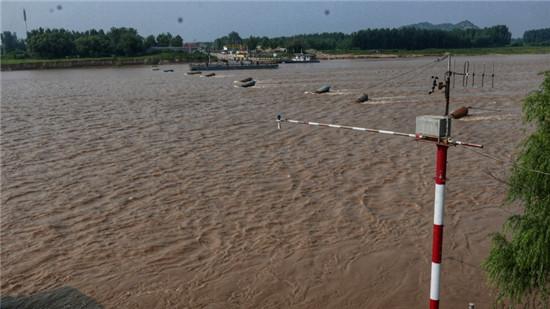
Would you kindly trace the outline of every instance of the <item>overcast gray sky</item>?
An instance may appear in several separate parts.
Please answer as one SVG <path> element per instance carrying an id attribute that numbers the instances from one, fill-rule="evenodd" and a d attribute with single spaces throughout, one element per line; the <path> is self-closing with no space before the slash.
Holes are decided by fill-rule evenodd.
<path id="1" fill-rule="evenodd" d="M 480 2 L 476 1 L 462 2 L 441 1 L 437 2 L 372 2 L 358 1 L 354 2 L 338 1 L 312 2 L 296 1 L 275 2 L 263 1 L 237 2 L 233 1 L 198 1 L 194 2 L 174 1 L 167 2 L 145 1 L 138 2 L 132 1 L 6 1 L 2 0 L 1 5 L 2 17 L 1 26 L 3 31 L 8 30 L 17 32 L 20 37 L 24 37 L 25 27 L 22 15 L 23 8 L 26 9 L 29 29 L 41 27 L 57 28 L 61 27 L 72 30 L 83 30 L 126 26 L 136 28 L 141 35 L 157 34 L 161 32 L 169 32 L 180 35 L 187 41 L 201 41 L 212 40 L 234 30 L 240 33 L 243 38 L 250 35 L 261 36 L 275 36 L 322 32 L 343 32 L 348 33 L 366 28 L 395 27 L 425 21 L 436 23 L 450 22 L 454 23 L 467 19 L 479 26 L 490 26 L 498 24 L 506 24 L 510 29 L 514 37 L 521 37 L 525 30 L 550 27 L 550 1 L 530 2 L 526 1 L 504 2 Z"/>

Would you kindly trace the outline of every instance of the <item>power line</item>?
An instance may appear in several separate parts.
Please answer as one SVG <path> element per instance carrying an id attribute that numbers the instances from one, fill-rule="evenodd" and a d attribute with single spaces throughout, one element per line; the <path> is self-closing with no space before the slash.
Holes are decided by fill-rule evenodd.
<path id="1" fill-rule="evenodd" d="M 468 149 L 471 151 L 479 155 L 484 157 L 489 158 L 500 163 L 511 165 L 513 165 L 517 168 L 527 171 L 531 172 L 548 176 L 550 176 L 550 173 L 548 172 L 527 168 L 517 164 L 513 164 L 515 163 L 511 161 L 506 161 L 498 158 L 489 154 L 483 153 L 474 149 Z"/>
<path id="2" fill-rule="evenodd" d="M 421 65 L 403 73 L 399 73 L 378 83 L 373 86 L 370 86 L 369 89 L 373 89 L 385 84 L 388 82 L 392 81 L 409 74 L 420 70 L 430 66 L 433 65 L 437 64 L 440 60 L 439 58 L 434 61 L 431 61 L 427 63 Z"/>

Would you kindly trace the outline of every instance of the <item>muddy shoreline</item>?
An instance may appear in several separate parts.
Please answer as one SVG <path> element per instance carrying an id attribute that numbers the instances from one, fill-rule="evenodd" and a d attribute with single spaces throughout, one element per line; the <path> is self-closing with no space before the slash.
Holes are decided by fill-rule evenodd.
<path id="1" fill-rule="evenodd" d="M 184 64 L 194 63 L 193 61 L 167 60 L 162 60 L 147 58 L 143 59 L 105 59 L 97 60 L 93 59 L 89 60 L 64 60 L 54 61 L 34 62 L 10 64 L 0 64 L 0 70 L 4 71 L 36 70 L 59 69 L 79 68 L 98 67 L 118 67 L 122 66 L 145 65 Z"/>

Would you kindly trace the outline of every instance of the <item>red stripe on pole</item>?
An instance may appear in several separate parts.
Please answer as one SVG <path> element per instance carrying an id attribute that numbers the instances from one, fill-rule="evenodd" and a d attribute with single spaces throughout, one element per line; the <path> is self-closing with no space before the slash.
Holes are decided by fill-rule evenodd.
<path id="1" fill-rule="evenodd" d="M 441 184 L 439 185 L 445 184 L 446 176 L 447 151 L 448 147 L 449 146 L 437 144 L 436 165 L 436 171 L 435 180 L 436 184 Z"/>
<path id="2" fill-rule="evenodd" d="M 437 263 L 441 263 L 442 251 L 443 230 L 443 226 L 434 224 L 433 227 L 433 233 L 432 254 L 432 262 Z"/>
<path id="3" fill-rule="evenodd" d="M 430 309 L 438 309 L 439 307 L 439 302 L 438 300 L 434 300 L 430 299 Z"/>

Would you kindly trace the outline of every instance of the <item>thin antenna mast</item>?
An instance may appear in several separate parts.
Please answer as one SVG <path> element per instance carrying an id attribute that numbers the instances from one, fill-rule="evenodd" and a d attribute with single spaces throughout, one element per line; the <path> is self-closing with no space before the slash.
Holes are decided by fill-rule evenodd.
<path id="1" fill-rule="evenodd" d="M 447 55 L 448 59 L 448 69 L 446 73 L 445 88 L 445 95 L 446 103 L 444 116 L 448 116 L 449 112 L 450 92 L 450 79 L 452 74 L 451 67 L 451 55 L 449 54 Z"/>
<path id="2" fill-rule="evenodd" d="M 492 78 L 491 83 L 491 88 L 494 88 L 494 76 L 495 78 L 494 69 L 494 62 L 492 65 L 492 69 L 491 80 Z"/>
<path id="3" fill-rule="evenodd" d="M 482 89 L 484 86 L 485 70 L 485 64 L 484 62 L 483 67 L 482 78 L 481 83 Z"/>
<path id="4" fill-rule="evenodd" d="M 472 87 L 475 87 L 475 62 L 473 66 L 472 79 Z"/>

